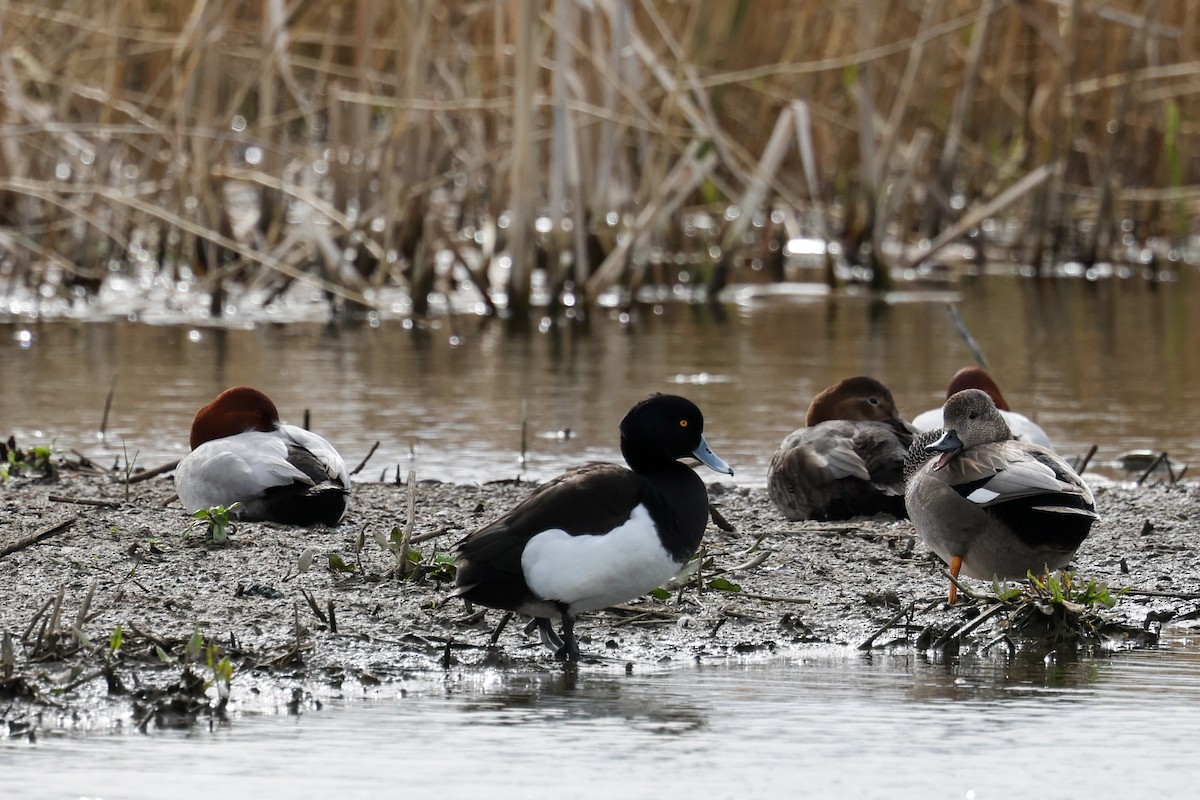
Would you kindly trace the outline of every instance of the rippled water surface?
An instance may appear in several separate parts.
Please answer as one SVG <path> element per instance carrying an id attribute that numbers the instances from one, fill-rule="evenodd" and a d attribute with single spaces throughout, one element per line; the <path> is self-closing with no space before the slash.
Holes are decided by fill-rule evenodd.
<path id="1" fill-rule="evenodd" d="M 521 471 L 522 419 L 528 420 L 526 475 L 541 479 L 588 458 L 617 459 L 616 423 L 631 404 L 652 391 L 675 391 L 695 398 L 706 414 L 709 443 L 736 468 L 738 482 L 762 485 L 769 457 L 783 436 L 801 423 L 809 399 L 824 386 L 853 374 L 872 373 L 889 385 L 906 416 L 939 404 L 951 374 L 972 360 L 944 304 L 954 300 L 1014 408 L 1037 418 L 1066 455 L 1100 446 L 1094 465 L 1103 473 L 1120 452 L 1133 448 L 1164 450 L 1185 463 L 1200 457 L 1200 291 L 1190 270 L 1176 283 L 1149 283 L 1140 278 L 1036 280 L 997 276 L 978 278 L 949 290 L 896 293 L 885 299 L 806 292 L 737 291 L 719 308 L 675 303 L 639 307 L 627 326 L 601 311 L 586 330 L 511 333 L 501 321 L 462 317 L 415 329 L 399 321 L 283 324 L 259 323 L 251 327 L 166 327 L 132 323 L 8 322 L 0 325 L 0 433 L 16 432 L 22 443 L 53 441 L 59 449 L 75 448 L 108 465 L 127 451 L 142 466 L 153 466 L 183 455 L 192 414 L 220 390 L 235 383 L 255 384 L 273 397 L 286 420 L 298 422 L 309 409 L 313 428 L 329 437 L 355 465 L 377 440 L 381 446 L 359 478 L 373 479 L 415 466 L 419 477 L 468 482 L 512 477 Z M 118 378 L 106 441 L 96 438 L 112 376 Z"/>
<path id="2" fill-rule="evenodd" d="M 1000 798 L 1018 796 L 1085 797 L 1180 797 L 1193 795 L 1200 773 L 1195 754 L 1196 709 L 1200 707 L 1200 654 L 1194 641 L 1174 638 L 1166 650 L 1063 663 L 993 657 L 943 664 L 915 656 L 864 656 L 844 650 L 820 650 L 803 659 L 739 665 L 693 666 L 664 671 L 580 669 L 578 674 L 448 676 L 444 690 L 411 692 L 401 699 L 334 700 L 299 716 L 240 716 L 211 732 L 137 734 L 0 743 L 5 796 L 59 798 L 350 797 L 756 798 L 761 797 Z"/>

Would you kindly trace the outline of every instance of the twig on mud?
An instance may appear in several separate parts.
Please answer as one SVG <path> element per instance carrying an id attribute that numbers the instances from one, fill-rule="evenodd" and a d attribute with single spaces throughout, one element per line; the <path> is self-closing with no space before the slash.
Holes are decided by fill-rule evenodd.
<path id="1" fill-rule="evenodd" d="M 903 618 L 911 614 L 915 607 L 915 601 L 911 601 L 908 605 L 903 607 L 890 619 L 880 628 L 858 645 L 857 650 L 866 650 L 871 649 L 876 639 L 899 622 Z"/>
<path id="2" fill-rule="evenodd" d="M 174 470 L 178 465 L 180 460 L 178 459 L 151 469 L 145 470 L 129 476 L 127 483 L 132 484 L 144 481 Z"/>
<path id="3" fill-rule="evenodd" d="M 763 595 L 744 592 L 739 592 L 736 597 L 753 599 L 768 602 L 775 602 L 799 604 L 809 604 L 813 602 L 813 598 L 804 597 L 800 596 L 794 597 L 767 595 Z"/>
<path id="4" fill-rule="evenodd" d="M 0 559 L 4 557 L 37 543 L 42 540 L 67 530 L 78 520 L 78 516 L 73 516 L 50 527 L 37 532 L 12 544 L 0 549 Z"/>
<path id="5" fill-rule="evenodd" d="M 449 529 L 443 528 L 438 530 L 411 537 L 409 544 L 416 544 L 445 536 L 451 532 Z"/>
<path id="6" fill-rule="evenodd" d="M 38 622 L 49 608 L 54 601 L 54 597 L 49 597 L 39 608 L 32 617 L 29 624 L 21 637 L 22 642 L 28 643 L 29 637 Z"/>
<path id="7" fill-rule="evenodd" d="M 92 646 L 91 642 L 83 632 L 82 627 L 87 618 L 88 614 L 96 589 L 97 581 L 94 579 L 90 585 L 87 593 L 84 598 L 74 621 L 71 627 L 72 634 L 77 644 L 84 646 Z"/>
<path id="8" fill-rule="evenodd" d="M 65 692 L 71 691 L 104 675 L 109 668 L 105 667 L 93 671 L 77 678 L 70 683 L 58 689 L 58 691 Z"/>
<path id="9" fill-rule="evenodd" d="M 995 604 L 977 616 L 955 629 L 946 632 L 935 644 L 934 648 L 941 648 L 949 642 L 958 640 L 980 626 L 986 621 L 1008 607 L 1006 603 L 1001 602 Z"/>
<path id="10" fill-rule="evenodd" d="M 627 625 L 634 625 L 662 623 L 669 623 L 673 622 L 677 619 L 678 614 L 671 611 L 659 609 L 652 609 L 633 614 L 631 616 L 623 617 L 610 623 L 612 627 L 619 627 Z"/>
<path id="11" fill-rule="evenodd" d="M 1167 452 L 1164 451 L 1158 455 L 1136 481 L 1136 486 L 1141 486 L 1151 473 L 1155 471 L 1159 465 L 1167 460 L 1168 456 Z M 1168 463 L 1168 469 L 1170 472 L 1169 461 Z"/>
<path id="12" fill-rule="evenodd" d="M 328 625 L 328 619 L 324 613 L 319 607 L 314 595 L 305 589 L 300 589 L 301 593 L 307 602 L 310 608 L 322 624 Z"/>
<path id="13" fill-rule="evenodd" d="M 769 558 L 773 551 L 769 550 L 762 550 L 757 553 L 747 561 L 720 571 L 721 574 L 728 574 L 741 571 L 745 571 L 753 569 L 759 566 Z"/>
<path id="14" fill-rule="evenodd" d="M 351 476 L 358 474 L 366 465 L 369 460 L 374 454 L 380 445 L 380 441 L 376 440 L 366 455 L 361 461 L 349 474 Z"/>
<path id="15" fill-rule="evenodd" d="M 129 626 L 132 633 L 145 639 L 167 653 L 172 645 L 154 633 L 141 627 L 136 623 L 130 621 Z"/>
<path id="16" fill-rule="evenodd" d="M 416 481 L 415 469 L 410 468 L 407 480 L 406 522 L 403 532 L 398 555 L 398 563 L 396 569 L 396 575 L 397 579 L 403 579 L 408 570 L 409 560 L 408 555 L 415 523 L 415 503 Z"/>
<path id="17" fill-rule="evenodd" d="M 1200 600 L 1200 593 L 1165 592 L 1160 590 L 1138 589 L 1130 589 L 1123 590 L 1123 594 L 1137 596 L 1155 597 L 1185 600 Z"/>
<path id="18" fill-rule="evenodd" d="M 79 498 L 69 497 L 61 495 L 52 494 L 48 496 L 48 501 L 52 502 L 92 506 L 116 509 L 121 508 L 123 504 L 119 501 L 115 501 L 96 498 Z"/>

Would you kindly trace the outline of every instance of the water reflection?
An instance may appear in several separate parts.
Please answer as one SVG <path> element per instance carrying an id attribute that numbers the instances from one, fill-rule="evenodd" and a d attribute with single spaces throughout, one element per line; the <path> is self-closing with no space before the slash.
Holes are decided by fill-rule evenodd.
<path id="1" fill-rule="evenodd" d="M 618 722 L 629 729 L 653 734 L 680 735 L 706 727 L 709 710 L 707 700 L 672 686 L 665 691 L 651 695 L 629 690 L 628 680 L 622 676 L 589 673 L 585 671 L 565 670 L 560 672 L 531 675 L 493 674 L 482 679 L 483 685 L 493 687 L 480 690 L 469 678 L 462 692 L 467 699 L 455 708 L 462 713 L 473 716 L 472 723 L 487 725 L 541 725 L 574 721 L 609 720 Z"/>
<path id="2" fill-rule="evenodd" d="M 195 410 L 231 383 L 252 383 L 272 395 L 287 420 L 299 422 L 310 409 L 314 428 L 338 444 L 353 464 L 379 439 L 381 448 L 360 477 L 373 480 L 415 467 L 420 477 L 469 482 L 513 477 L 520 471 L 540 480 L 584 459 L 617 459 L 616 423 L 631 404 L 653 390 L 685 393 L 702 405 L 713 443 L 737 470 L 736 482 L 761 486 L 772 451 L 801 420 L 808 401 L 820 389 L 850 374 L 869 373 L 884 379 L 908 416 L 940 403 L 950 375 L 972 360 L 944 306 L 948 293 L 903 291 L 881 298 L 852 291 L 799 301 L 781 292 L 734 293 L 729 306 L 669 304 L 637 307 L 629 325 L 601 315 L 583 327 L 551 326 L 547 332 L 469 316 L 410 326 L 397 320 L 212 327 L 67 322 L 0 324 L 0 432 L 55 441 L 60 449 L 76 448 L 103 462 L 137 451 L 140 466 L 160 464 L 184 453 L 187 429 Z M 1200 327 L 1186 322 L 1200 316 L 1197 280 L 1189 272 L 1169 285 L 1132 280 L 1033 280 L 981 275 L 956 287 L 961 317 L 979 342 L 1013 407 L 1038 420 L 1066 455 L 1084 453 L 1093 442 L 1101 448 L 1093 467 L 1117 476 L 1113 461 L 1126 449 L 1149 448 L 1186 463 L 1200 460 L 1200 442 L 1189 433 L 1200 428 Z M 118 375 L 116 397 L 105 441 L 97 436 L 108 385 Z M 529 425 L 525 466 L 520 462 L 523 419 Z"/>
<path id="3" fill-rule="evenodd" d="M 591 798 L 699 795 L 706 797 L 844 796 L 863 797 L 1000 797 L 1045 790 L 1047 780 L 1062 779 L 1070 796 L 1184 796 L 1200 777 L 1194 757 L 1192 708 L 1200 698 L 1200 649 L 1186 636 L 1174 635 L 1165 649 L 1061 662 L 992 656 L 941 661 L 912 655 L 862 654 L 842 648 L 817 648 L 800 658 L 684 666 L 662 671 L 647 666 L 524 674 L 494 673 L 415 677 L 403 698 L 334 701 L 298 717 L 244 715 L 214 731 L 0 743 L 6 790 L 16 796 L 158 797 L 168 785 L 174 797 L 198 798 L 222 794 L 310 797 L 378 797 L 402 789 L 410 796 L 564 797 Z"/>

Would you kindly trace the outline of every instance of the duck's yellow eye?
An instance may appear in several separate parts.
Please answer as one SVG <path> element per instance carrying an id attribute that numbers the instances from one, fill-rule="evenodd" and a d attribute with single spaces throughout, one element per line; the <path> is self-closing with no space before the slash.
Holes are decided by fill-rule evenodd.
<path id="1" fill-rule="evenodd" d="M 688 420 L 682 418 L 679 422 L 680 427 L 685 429 L 688 425 Z"/>

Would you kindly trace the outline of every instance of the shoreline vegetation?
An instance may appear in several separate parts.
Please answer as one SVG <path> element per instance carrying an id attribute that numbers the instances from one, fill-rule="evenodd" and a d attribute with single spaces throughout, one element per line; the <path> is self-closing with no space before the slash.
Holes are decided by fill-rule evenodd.
<path id="1" fill-rule="evenodd" d="M 667 4 L 636 0 L 471 3 L 416 0 L 390 7 L 371 2 L 166 3 L 121 0 L 85 16 L 75 4 L 14 0 L 0 11 L 0 285 L 8 314 L 46 315 L 91 302 L 115 278 L 219 318 L 235 307 L 268 306 L 300 284 L 319 291 L 335 313 L 371 313 L 397 291 L 403 313 L 419 318 L 438 311 L 437 300 L 467 290 L 475 312 L 579 318 L 606 292 L 627 304 L 641 286 L 680 285 L 710 298 L 727 283 L 793 280 L 798 263 L 832 286 L 851 280 L 886 290 L 895 280 L 943 275 L 948 246 L 967 259 L 998 258 L 1033 274 L 1054 274 L 1064 263 L 1128 265 L 1153 277 L 1194 259 L 1200 171 L 1195 75 L 1200 66 L 1200 0 L 1087 4 L 1080 0 L 788 3 L 778 0 Z M 805 261 L 788 243 L 815 242 Z"/>
<path id="2" fill-rule="evenodd" d="M 238 523 L 220 536 L 179 508 L 168 476 L 126 483 L 128 477 L 60 458 L 55 475 L 11 477 L 0 488 L 5 525 L 0 534 L 0 580 L 9 590 L 0 612 L 0 736 L 34 738 L 49 734 L 189 727 L 250 713 L 303 713 L 329 699 L 430 693 L 493 669 L 503 673 L 667 669 L 748 659 L 801 658 L 814 648 L 832 648 L 848 657 L 925 657 L 954 669 L 961 659 L 1060 663 L 1087 657 L 1119 657 L 1123 649 L 1157 646 L 1163 625 L 1191 627 L 1200 616 L 1200 577 L 1191 566 L 1198 492 L 1196 484 L 1103 484 L 1096 491 L 1101 519 L 1067 571 L 1044 577 L 1034 585 L 963 582 L 963 601 L 946 607 L 946 571 L 918 540 L 910 523 L 884 515 L 835 523 L 788 523 L 775 513 L 763 489 L 710 484 L 714 514 L 697 559 L 662 591 L 578 620 L 583 663 L 562 666 L 514 619 L 504 628 L 501 613 L 450 599 L 453 543 L 522 499 L 535 485 L 514 481 L 473 485 L 418 481 L 356 484 L 347 518 L 337 528 L 297 528 L 264 523 Z"/>

